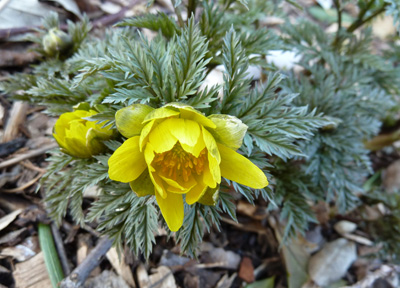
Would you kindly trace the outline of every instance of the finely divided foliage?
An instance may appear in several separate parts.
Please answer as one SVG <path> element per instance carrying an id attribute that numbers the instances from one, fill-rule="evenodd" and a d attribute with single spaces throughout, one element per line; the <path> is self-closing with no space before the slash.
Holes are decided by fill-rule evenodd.
<path id="1" fill-rule="evenodd" d="M 307 22 L 284 26 L 285 47 L 293 49 L 302 55 L 301 66 L 304 72 L 299 75 L 289 72 L 285 75 L 272 70 L 262 75 L 263 83 L 254 81 L 247 72 L 250 65 L 256 64 L 270 70 L 274 68 L 264 60 L 269 50 L 283 48 L 283 41 L 270 30 L 256 26 L 264 14 L 273 11 L 270 1 L 238 1 L 226 0 L 219 4 L 209 1 L 195 1 L 202 9 L 188 8 L 188 15 L 196 11 L 202 15 L 192 15 L 184 26 L 166 14 L 148 15 L 125 20 L 120 23 L 102 39 L 87 37 L 90 26 L 86 19 L 81 23 L 70 24 L 68 33 L 74 40 L 73 52 L 66 58 L 48 57 L 44 63 L 33 67 L 33 75 L 17 74 L 1 85 L 1 89 L 15 98 L 45 105 L 49 114 L 56 115 L 70 111 L 74 105 L 85 102 L 99 112 L 88 119 L 115 128 L 115 112 L 127 106 L 141 103 L 157 109 L 171 102 L 182 102 L 208 115 L 213 114 L 228 114 L 238 118 L 249 127 L 239 151 L 264 171 L 272 185 L 256 191 L 225 179 L 220 185 L 219 197 L 215 206 L 207 206 L 197 203 L 185 206 L 185 216 L 182 228 L 174 235 L 181 245 L 181 249 L 194 257 L 205 231 L 215 225 L 218 229 L 221 213 L 225 213 L 236 221 L 234 198 L 243 197 L 253 204 L 258 195 L 271 203 L 271 209 L 281 208 L 281 215 L 286 221 L 285 239 L 306 230 L 309 223 L 316 220 L 308 202 L 321 200 L 334 201 L 343 212 L 355 205 L 357 198 L 354 194 L 362 191 L 362 181 L 369 171 L 370 163 L 363 141 L 379 132 L 380 121 L 392 104 L 391 97 L 394 91 L 400 91 L 398 83 L 389 80 L 400 73 L 380 56 L 371 56 L 370 47 L 371 37 L 367 30 L 358 39 L 350 33 L 344 35 L 345 39 L 333 45 L 334 39 L 318 26 Z M 125 242 L 137 252 L 149 257 L 159 224 L 172 235 L 160 214 L 153 196 L 138 197 L 127 184 L 111 181 L 108 174 L 108 158 L 126 140 L 118 134 L 115 139 L 104 142 L 109 151 L 89 159 L 80 159 L 55 151 L 49 159 L 48 171 L 41 182 L 46 191 L 46 202 L 50 216 L 60 224 L 68 209 L 76 222 L 82 224 L 88 221 L 98 222 L 98 230 L 112 238 L 119 247 Z M 224 84 L 205 88 L 201 86 L 209 72 L 219 65 L 224 67 Z M 90 188 L 97 188 L 99 195 L 87 211 L 82 211 L 83 193 Z M 150 41 L 132 27 L 150 29 L 159 33 Z M 58 26 L 58 20 L 53 17 L 47 21 L 41 37 L 50 29 Z"/>

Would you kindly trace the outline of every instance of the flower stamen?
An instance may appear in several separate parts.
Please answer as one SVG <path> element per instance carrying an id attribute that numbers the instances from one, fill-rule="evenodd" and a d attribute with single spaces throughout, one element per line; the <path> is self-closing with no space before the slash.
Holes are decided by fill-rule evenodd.
<path id="1" fill-rule="evenodd" d="M 162 173 L 175 181 L 181 177 L 185 182 L 189 181 L 190 176 L 194 173 L 200 176 L 204 169 L 204 164 L 206 160 L 206 147 L 201 151 L 198 157 L 196 157 L 190 153 L 186 152 L 178 141 L 171 150 L 161 153 L 156 153 L 154 158 L 153 163 L 160 168 Z"/>

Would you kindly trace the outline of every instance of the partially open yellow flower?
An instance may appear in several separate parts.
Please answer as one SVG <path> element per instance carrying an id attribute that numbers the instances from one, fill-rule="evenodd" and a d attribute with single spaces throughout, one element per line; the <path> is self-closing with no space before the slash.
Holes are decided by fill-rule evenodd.
<path id="1" fill-rule="evenodd" d="M 192 107 L 178 103 L 171 103 L 159 109 L 154 109 L 146 105 L 136 104 L 119 110 L 116 114 L 116 125 L 121 134 L 128 138 L 114 153 L 108 161 L 110 179 L 126 183 L 130 182 L 131 188 L 138 196 L 142 196 L 154 194 L 163 216 L 171 231 L 176 231 L 182 226 L 184 215 L 184 208 L 182 194 L 186 195 L 186 203 L 192 204 L 215 194 L 221 181 L 221 176 L 241 184 L 254 188 L 261 189 L 268 185 L 268 181 L 264 173 L 249 160 L 235 151 L 241 146 L 243 138 L 248 127 L 235 117 L 227 115 L 213 115 L 206 117 Z"/>
<path id="2" fill-rule="evenodd" d="M 77 110 L 75 111 L 62 114 L 56 122 L 53 135 L 61 148 L 62 151 L 72 156 L 79 158 L 89 158 L 104 151 L 105 147 L 102 141 L 110 139 L 113 133 L 114 132 L 106 127 L 102 129 L 102 125 L 96 124 L 96 122 L 86 120 L 85 118 L 97 114 L 97 112 L 93 110 L 85 111 L 87 110 Z"/>

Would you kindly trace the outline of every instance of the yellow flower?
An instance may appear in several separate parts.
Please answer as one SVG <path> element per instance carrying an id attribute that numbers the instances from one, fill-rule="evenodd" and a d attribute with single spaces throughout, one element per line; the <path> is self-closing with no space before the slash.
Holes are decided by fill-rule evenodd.
<path id="1" fill-rule="evenodd" d="M 72 156 L 79 158 L 89 158 L 104 151 L 105 147 L 102 141 L 110 139 L 113 133 L 114 132 L 106 127 L 102 129 L 102 125 L 96 124 L 96 122 L 85 120 L 84 118 L 97 114 L 97 112 L 93 110 L 86 111 L 84 110 L 77 110 L 75 111 L 62 114 L 56 122 L 53 135 L 61 148 L 62 151 Z"/>
<path id="2" fill-rule="evenodd" d="M 189 205 L 198 202 L 207 202 L 217 190 L 222 177 L 253 188 L 260 189 L 268 185 L 267 179 L 264 173 L 249 160 L 235 151 L 241 146 L 243 138 L 248 127 L 235 117 L 227 115 L 213 115 L 206 117 L 192 107 L 178 103 L 171 103 L 156 110 L 140 103 L 119 110 L 116 114 L 116 125 L 121 134 L 128 138 L 114 153 L 109 160 L 109 176 L 112 180 L 129 183 L 132 189 L 138 196 L 155 195 L 162 214 L 171 231 L 176 231 L 182 226 L 184 215 L 184 208 L 182 194 L 186 195 L 186 201 Z"/>

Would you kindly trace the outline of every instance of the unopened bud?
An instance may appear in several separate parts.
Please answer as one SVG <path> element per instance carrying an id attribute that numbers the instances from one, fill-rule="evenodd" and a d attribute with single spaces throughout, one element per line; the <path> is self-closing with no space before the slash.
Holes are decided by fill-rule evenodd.
<path id="1" fill-rule="evenodd" d="M 64 54 L 68 53 L 71 48 L 73 44 L 72 38 L 66 33 L 62 31 L 57 28 L 52 28 L 48 33 L 43 39 L 42 44 L 43 42 L 44 51 L 48 54 L 46 55 L 52 56 Z"/>

